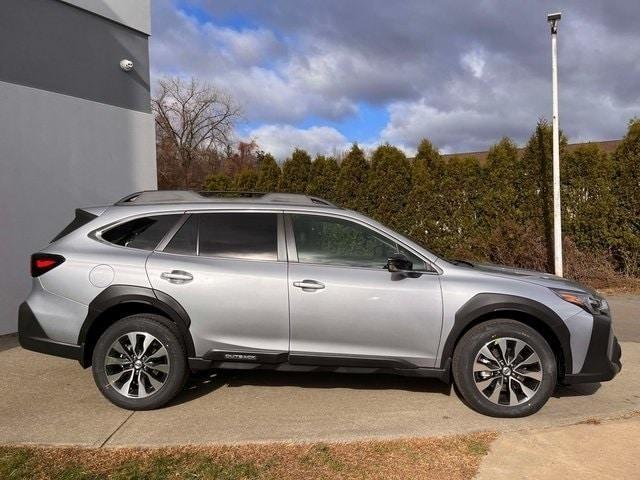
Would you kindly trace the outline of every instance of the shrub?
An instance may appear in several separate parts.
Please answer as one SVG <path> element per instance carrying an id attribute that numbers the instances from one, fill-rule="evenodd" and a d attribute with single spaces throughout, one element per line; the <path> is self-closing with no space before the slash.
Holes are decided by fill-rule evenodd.
<path id="1" fill-rule="evenodd" d="M 308 184 L 311 166 L 311 159 L 309 155 L 306 151 L 296 148 L 291 157 L 284 162 L 282 169 L 282 173 L 278 189 L 283 192 L 298 193 L 304 193 Z"/>
<path id="2" fill-rule="evenodd" d="M 482 165 L 474 158 L 451 158 L 445 161 L 428 139 L 421 140 L 414 160 L 408 160 L 402 151 L 389 144 L 379 146 L 368 160 L 362 149 L 354 144 L 339 166 L 334 158 L 318 156 L 313 162 L 305 150 L 296 149 L 281 169 L 270 154 L 259 154 L 257 170 L 242 170 L 235 179 L 223 174 L 209 175 L 205 187 L 212 190 L 239 189 L 269 191 L 305 192 L 334 202 L 343 207 L 361 211 L 399 231 L 435 253 L 537 270 L 553 270 L 551 126 L 542 120 L 537 127 L 522 151 L 509 138 L 504 138 L 490 149 L 486 163 Z M 565 136 L 561 136 L 561 180 L 565 271 L 567 276 L 600 285 L 621 275 L 640 276 L 640 120 L 632 119 L 626 136 L 613 154 L 608 156 L 595 145 L 585 145 L 567 153 Z"/>
<path id="3" fill-rule="evenodd" d="M 335 158 L 318 155 L 311 165 L 309 180 L 306 190 L 307 195 L 319 197 L 330 201 L 334 201 L 337 179 L 338 179 L 339 167 Z"/>

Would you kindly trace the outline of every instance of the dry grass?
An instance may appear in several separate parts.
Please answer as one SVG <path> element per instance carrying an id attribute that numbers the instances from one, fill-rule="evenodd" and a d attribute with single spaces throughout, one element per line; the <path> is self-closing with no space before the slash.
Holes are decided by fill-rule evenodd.
<path id="1" fill-rule="evenodd" d="M 587 418 L 581 421 L 576 422 L 575 425 L 600 425 L 604 423 L 629 419 L 636 418 L 640 416 L 640 410 L 635 410 L 618 415 L 612 416 L 604 418 L 592 417 Z"/>
<path id="2" fill-rule="evenodd" d="M 0 479 L 54 479 L 69 480 L 108 479 L 112 480 L 211 479 L 231 480 L 236 479 L 386 479 L 467 479 L 474 476 L 496 433 L 480 433 L 442 438 L 352 442 L 348 443 L 270 444 L 230 446 L 180 447 L 149 449 L 134 449 L 116 448 L 100 449 L 0 446 Z"/>
<path id="3" fill-rule="evenodd" d="M 640 278 L 636 278 L 623 276 L 619 276 L 599 285 L 593 286 L 607 295 L 640 295 Z"/>
<path id="4" fill-rule="evenodd" d="M 576 425 L 598 425 L 602 424 L 602 420 L 598 418 L 589 418 L 582 421 L 576 423 Z"/>

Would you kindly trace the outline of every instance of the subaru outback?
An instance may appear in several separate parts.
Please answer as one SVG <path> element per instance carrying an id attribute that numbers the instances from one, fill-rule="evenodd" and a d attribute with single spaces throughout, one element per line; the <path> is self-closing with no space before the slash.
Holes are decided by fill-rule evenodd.
<path id="1" fill-rule="evenodd" d="M 558 384 L 609 381 L 621 370 L 621 349 L 613 332 L 608 302 L 593 290 L 571 281 L 541 272 L 446 260 L 369 218 L 314 197 L 277 193 L 229 196 L 183 191 L 148 191 L 132 194 L 109 206 L 78 209 L 74 220 L 41 251 L 31 256 L 32 291 L 19 309 L 19 340 L 24 348 L 78 360 L 82 367 L 91 367 L 97 387 L 108 400 L 125 409 L 142 410 L 162 407 L 181 391 L 190 371 L 204 369 L 268 369 L 298 372 L 394 373 L 453 382 L 465 403 L 483 414 L 500 417 L 519 417 L 532 414 L 544 405 Z"/>

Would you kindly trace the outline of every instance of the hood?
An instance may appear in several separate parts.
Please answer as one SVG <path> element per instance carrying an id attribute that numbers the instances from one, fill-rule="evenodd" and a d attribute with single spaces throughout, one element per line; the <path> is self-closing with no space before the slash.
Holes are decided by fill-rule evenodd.
<path id="1" fill-rule="evenodd" d="M 549 288 L 564 288 L 570 290 L 586 292 L 596 294 L 594 290 L 577 282 L 554 275 L 549 273 L 537 271 L 492 264 L 465 262 L 474 270 L 488 273 L 502 277 L 513 278 Z"/>

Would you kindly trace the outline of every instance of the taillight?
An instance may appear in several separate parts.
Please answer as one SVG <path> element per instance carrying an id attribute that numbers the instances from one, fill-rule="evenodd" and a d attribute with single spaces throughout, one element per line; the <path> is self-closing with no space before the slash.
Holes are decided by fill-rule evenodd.
<path id="1" fill-rule="evenodd" d="M 45 273 L 62 264 L 65 260 L 64 256 L 59 255 L 43 253 L 36 253 L 31 256 L 31 276 L 35 278 Z"/>

